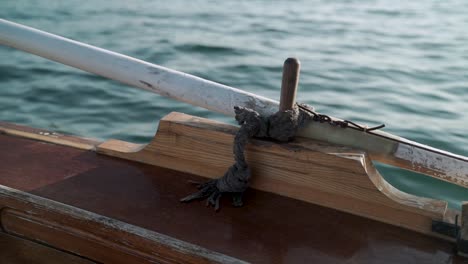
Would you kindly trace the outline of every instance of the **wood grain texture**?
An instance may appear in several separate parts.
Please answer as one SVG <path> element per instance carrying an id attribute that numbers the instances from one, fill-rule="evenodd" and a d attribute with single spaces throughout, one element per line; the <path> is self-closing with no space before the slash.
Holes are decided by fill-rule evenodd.
<path id="1" fill-rule="evenodd" d="M 34 140 L 29 140 L 13 136 L 0 134 L 0 184 L 24 191 L 29 191 L 69 178 L 73 177 L 88 170 L 95 168 L 97 164 L 92 164 L 76 159 L 84 152 L 79 149 L 52 144 Z M 29 129 L 23 133 L 30 133 L 32 129 Z M 67 164 L 67 166 L 59 166 L 56 164 Z"/>
<path id="2" fill-rule="evenodd" d="M 348 148 L 333 146 L 300 138 L 292 143 L 281 144 L 260 140 L 252 140 L 246 151 L 247 162 L 252 166 L 253 178 L 251 184 L 253 188 L 274 193 L 351 213 L 417 231 L 426 234 L 431 234 L 431 220 L 447 220 L 447 202 L 418 197 L 401 192 L 388 184 L 373 166 L 366 152 Z M 161 120 L 158 131 L 152 142 L 147 145 L 140 145 L 114 140 L 106 141 L 97 147 L 97 151 L 104 154 L 192 173 L 211 178 L 219 178 L 233 162 L 232 153 L 232 141 L 237 128 L 224 124 L 179 113 L 172 113 Z"/>
<path id="3" fill-rule="evenodd" d="M 91 264 L 96 263 L 91 261 L 47 246 L 24 239 L 1 232 L 0 233 L 0 263 L 9 264 Z"/>
<path id="4" fill-rule="evenodd" d="M 88 258 L 101 263 L 242 263 L 242 261 L 169 237 L 165 235 L 131 225 L 123 222 L 90 212 L 9 188 L 0 186 L 0 203 L 3 207 L 0 214 L 1 227 L 6 233 L 36 241 Z"/>

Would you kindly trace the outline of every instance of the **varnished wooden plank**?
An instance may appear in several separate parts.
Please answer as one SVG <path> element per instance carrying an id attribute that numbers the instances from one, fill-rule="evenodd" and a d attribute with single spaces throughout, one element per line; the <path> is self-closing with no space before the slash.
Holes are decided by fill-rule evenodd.
<path id="1" fill-rule="evenodd" d="M 82 154 L 69 159 L 86 163 L 92 168 L 69 178 L 33 190 L 34 194 L 59 202 L 50 211 L 42 212 L 44 199 L 39 198 L 16 201 L 0 198 L 0 205 L 22 212 L 9 220 L 7 226 L 21 233 L 27 231 L 32 236 L 45 238 L 59 248 L 61 243 L 56 243 L 57 234 L 29 224 L 24 226 L 17 216 L 33 220 L 37 223 L 52 222 L 53 226 L 78 227 L 81 232 L 94 234 L 112 241 L 125 241 L 127 246 L 138 245 L 155 254 L 157 247 L 144 239 L 136 239 L 134 230 L 114 232 L 113 218 L 124 222 L 144 230 L 149 234 L 156 232 L 253 263 L 435 263 L 457 262 L 457 258 L 452 255 L 452 244 L 381 223 L 292 199 L 250 189 L 246 195 L 246 205 L 241 208 L 231 208 L 229 199 L 223 198 L 221 212 L 217 213 L 205 207 L 203 202 L 191 204 L 178 203 L 179 198 L 193 191 L 193 185 L 187 184 L 188 180 L 204 181 L 200 177 L 163 168 L 126 161 L 79 150 Z M 110 230 L 106 234 L 87 217 L 88 213 L 72 207 L 78 207 L 102 216 L 102 222 L 110 221 Z M 55 166 L 68 167 L 68 161 L 53 154 L 49 159 L 57 161 Z M 46 153 L 58 146 L 43 143 L 41 149 Z M 64 245 L 78 251 L 80 247 L 69 245 L 74 241 L 71 237 Z M 84 222 L 73 220 L 77 215 L 85 217 Z M 26 172 L 30 178 L 37 176 L 31 170 Z M 213 136 L 221 138 L 225 133 Z M 350 200 L 343 196 L 343 202 Z M 224 132 L 229 131 L 229 127 L 225 127 Z M 321 150 L 325 146 L 315 146 Z M 365 210 L 376 210 L 372 207 Z"/>
<path id="2" fill-rule="evenodd" d="M 238 260 L 171 237 L 90 212 L 42 198 L 0 185 L 0 204 L 3 208 L 1 212 L 1 223 L 3 230 L 7 233 L 23 237 L 35 241 L 39 241 L 49 245 L 101 263 L 243 263 Z"/>
<path id="3" fill-rule="evenodd" d="M 141 165 L 129 167 L 114 161 L 107 164 L 99 169 L 35 191 L 42 196 L 106 215 L 129 223 L 160 232 L 252 263 L 325 263 L 341 263 L 351 259 L 360 263 L 389 263 L 418 261 L 429 263 L 436 263 L 451 258 L 451 244 L 420 235 L 416 233 L 322 207 L 268 193 L 251 190 L 246 194 L 246 205 L 241 208 L 233 208 L 227 196 L 222 201 L 222 210 L 217 213 L 205 207 L 204 202 L 189 204 L 179 203 L 178 199 L 193 191 L 193 186 L 187 183 L 190 180 L 201 181 L 206 180 L 195 176 Z M 397 255 L 389 252 L 388 248 L 408 252 Z"/>
<path id="4" fill-rule="evenodd" d="M 373 166 L 366 152 L 355 149 L 333 146 L 300 138 L 291 144 L 279 144 L 267 141 L 255 140 L 247 147 L 246 157 L 253 171 L 252 188 L 271 192 L 333 208 L 432 235 L 431 228 L 431 220 L 446 220 L 447 202 L 418 197 L 401 192 L 388 184 Z M 145 146 L 130 144 L 121 141 L 111 140 L 99 145 L 97 151 L 105 154 L 193 173 L 211 178 L 220 177 L 233 162 L 232 151 L 232 143 L 236 128 L 213 121 L 178 113 L 172 113 L 161 120 L 158 131 L 152 142 Z"/>
<path id="5" fill-rule="evenodd" d="M 50 247 L 37 243 L 18 237 L 6 234 L 7 233 L 0 232 L 0 263 L 9 264 L 82 264 L 91 264 L 96 263 L 66 252 L 60 251 Z"/>
<path id="6" fill-rule="evenodd" d="M 0 135 L 0 184 L 21 190 L 28 191 L 71 177 L 73 177 L 83 172 L 96 167 L 96 165 L 81 161 L 75 158 L 83 154 L 82 150 L 73 148 L 20 138 L 8 135 Z M 65 162 L 68 166 L 57 166 Z"/>
<path id="7" fill-rule="evenodd" d="M 62 134 L 51 131 L 23 126 L 19 125 L 0 121 L 0 134 L 4 134 L 16 136 L 46 142 L 52 143 L 60 145 L 70 146 L 79 149 L 90 150 L 94 149 L 96 145 L 100 143 L 100 142 L 94 139 L 73 136 L 67 135 Z"/>

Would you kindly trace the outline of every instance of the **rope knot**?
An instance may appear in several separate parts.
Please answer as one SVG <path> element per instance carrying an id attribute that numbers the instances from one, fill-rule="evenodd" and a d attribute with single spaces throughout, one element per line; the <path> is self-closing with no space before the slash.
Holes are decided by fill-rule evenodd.
<path id="1" fill-rule="evenodd" d="M 251 177 L 251 171 L 245 159 L 244 151 L 248 140 L 253 137 L 269 138 L 284 142 L 292 140 L 300 128 L 309 121 L 325 122 L 335 126 L 339 126 L 343 128 L 351 127 L 360 131 L 367 132 L 384 127 L 384 125 L 369 128 L 366 126 L 361 126 L 350 121 L 344 120 L 335 120 L 326 115 L 320 114 L 315 112 L 313 107 L 303 104 L 296 104 L 291 110 L 279 111 L 268 117 L 264 117 L 254 110 L 248 108 L 237 106 L 234 107 L 235 117 L 240 127 L 235 136 L 233 147 L 233 151 L 235 162 L 226 172 L 223 177 L 201 184 L 197 184 L 199 191 L 182 199 L 181 202 L 188 202 L 197 199 L 202 199 L 207 198 L 207 205 L 215 206 L 215 210 L 219 210 L 219 201 L 223 193 L 228 193 L 232 194 L 234 206 L 242 206 L 242 195 L 249 185 L 249 181 Z"/>

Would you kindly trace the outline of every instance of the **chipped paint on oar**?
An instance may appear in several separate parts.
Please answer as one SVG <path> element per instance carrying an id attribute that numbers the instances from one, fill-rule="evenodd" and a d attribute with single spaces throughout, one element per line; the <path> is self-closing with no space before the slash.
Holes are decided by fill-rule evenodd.
<path id="1" fill-rule="evenodd" d="M 261 114 L 266 115 L 276 112 L 278 108 L 278 102 L 270 99 L 184 73 L 170 69 L 121 54 L 86 44 L 15 23 L 0 18 L 0 44 L 21 50 L 73 67 L 149 91 L 184 102 L 228 115 L 234 116 L 234 106 L 244 106 L 255 109 Z"/>
<path id="2" fill-rule="evenodd" d="M 445 151 L 441 150 L 381 131 L 376 131 L 364 132 L 350 127 L 346 128 L 342 128 L 324 123 L 316 122 L 312 122 L 300 132 L 300 136 L 311 138 L 335 144 L 344 145 L 361 149 L 368 151 L 372 159 L 387 164 L 396 166 L 404 169 L 421 173 L 468 188 L 468 158 Z"/>

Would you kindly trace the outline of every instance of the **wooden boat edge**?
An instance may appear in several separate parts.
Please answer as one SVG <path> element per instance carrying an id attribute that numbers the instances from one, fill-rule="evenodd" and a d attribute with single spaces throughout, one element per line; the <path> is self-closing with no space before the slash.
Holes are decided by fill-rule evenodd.
<path id="1" fill-rule="evenodd" d="M 136 260 L 163 263 L 181 262 L 186 263 L 245 263 L 240 260 L 169 236 L 88 211 L 15 189 L 0 185 L 0 202 L 4 207 L 0 210 L 1 229 L 7 234 L 33 241 L 39 242 L 78 255 L 91 257 L 95 260 L 106 262 L 119 257 L 132 259 L 131 264 Z M 102 253 L 93 248 L 106 248 Z"/>
<path id="2" fill-rule="evenodd" d="M 288 144 L 277 144 L 260 140 L 256 140 L 249 146 L 247 156 L 249 160 L 250 152 L 262 152 L 273 155 L 277 155 L 283 151 L 279 156 L 286 157 L 293 153 L 294 159 L 299 157 L 297 153 L 304 151 L 321 155 L 323 160 L 333 158 L 335 163 L 338 160 L 352 166 L 352 173 L 357 173 L 365 176 L 367 189 L 372 186 L 372 192 L 381 194 L 377 199 L 369 198 L 377 201 L 378 207 L 366 201 L 369 197 L 353 199 L 351 204 L 349 198 L 336 194 L 335 201 L 330 202 L 330 192 L 321 192 L 315 188 L 313 197 L 307 194 L 310 190 L 304 189 L 297 191 L 300 186 L 291 189 L 276 186 L 284 186 L 284 180 L 279 185 L 277 180 L 261 178 L 253 181 L 252 188 L 266 191 L 331 208 L 409 229 L 428 235 L 439 237 L 452 241 L 455 239 L 432 232 L 431 225 L 434 220 L 454 224 L 456 215 L 460 215 L 460 211 L 447 208 L 447 202 L 411 195 L 398 190 L 385 181 L 373 165 L 371 160 L 366 152 L 346 147 L 341 147 L 300 137 L 296 141 Z M 158 130 L 150 144 L 138 144 L 117 140 L 101 141 L 54 133 L 54 132 L 1 122 L 0 127 L 0 133 L 97 152 L 103 154 L 196 174 L 210 178 L 218 177 L 232 161 L 230 153 L 232 138 L 238 128 L 234 126 L 211 120 L 174 112 L 161 119 Z M 162 152 L 166 149 L 177 147 L 173 137 L 185 138 L 192 137 L 192 140 L 207 140 L 212 142 L 213 138 L 219 138 L 214 142 L 219 148 L 221 139 L 224 145 L 218 157 L 226 157 L 222 160 L 223 165 L 209 166 L 195 166 L 199 169 L 194 170 L 194 164 L 201 160 L 188 160 L 176 155 L 165 156 Z M 202 134 L 211 131 L 208 137 Z M 392 218 L 395 212 L 398 217 Z M 174 158 L 180 159 L 175 162 Z M 308 159 L 303 157 L 303 161 Z"/>

